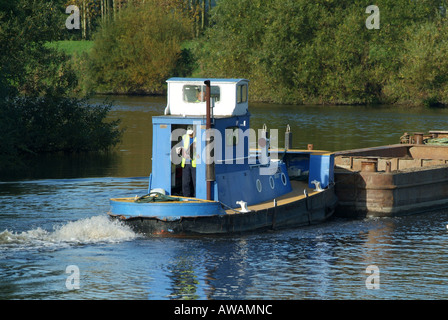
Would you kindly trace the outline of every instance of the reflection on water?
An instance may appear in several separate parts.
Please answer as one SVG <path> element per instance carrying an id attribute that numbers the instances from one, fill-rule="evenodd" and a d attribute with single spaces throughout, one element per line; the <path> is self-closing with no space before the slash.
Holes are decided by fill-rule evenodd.
<path id="1" fill-rule="evenodd" d="M 357 106 L 299 106 L 252 103 L 249 107 L 251 115 L 251 127 L 256 130 L 261 129 L 266 122 L 268 129 L 277 129 L 279 134 L 278 141 L 279 147 L 284 146 L 284 133 L 289 123 L 293 135 L 293 147 L 305 149 L 308 144 L 313 144 L 315 149 L 334 151 L 398 143 L 401 135 L 405 132 L 423 132 L 446 129 L 446 121 L 448 110 L 440 109 L 414 109 L 393 107 Z M 152 116 L 163 115 L 166 104 L 166 97 L 139 97 L 115 96 L 114 106 L 110 114 L 111 119 L 121 119 L 121 127 L 126 129 L 122 143 L 109 153 L 100 155 L 91 154 L 48 156 L 37 157 L 30 160 L 28 170 L 24 171 L 22 176 L 10 178 L 47 179 L 90 177 L 124 177 L 149 176 L 151 169 L 152 135 Z M 105 97 L 96 97 L 93 102 L 102 101 Z"/>
<path id="2" fill-rule="evenodd" d="M 9 181 L 0 182 L 0 299 L 444 299 L 448 298 L 447 279 L 444 270 L 448 269 L 448 251 L 447 210 L 407 217 L 357 220 L 335 219 L 324 224 L 286 231 L 226 237 L 165 238 L 161 237 L 145 238 L 105 219 L 111 197 L 142 195 L 146 190 L 151 163 L 151 117 L 163 113 L 165 98 L 117 97 L 111 116 L 122 118 L 122 126 L 127 128 L 122 144 L 108 155 L 80 155 L 68 157 L 44 157 L 34 160 L 29 171 Z M 405 110 L 365 107 L 275 106 L 255 103 L 251 107 L 253 129 L 260 129 L 265 122 L 272 129 L 280 129 L 280 147 L 283 143 L 282 133 L 287 124 L 291 125 L 295 146 L 304 148 L 309 143 L 320 149 L 337 150 L 396 143 L 403 132 L 444 129 L 446 110 Z M 77 265 L 80 271 L 80 290 L 68 290 L 65 285 L 68 265 Z M 380 290 L 368 290 L 365 284 L 367 276 L 366 267 L 376 265 L 380 271 Z"/>
<path id="3" fill-rule="evenodd" d="M 400 136 L 405 132 L 426 132 L 430 130 L 443 130 L 446 126 L 446 119 L 448 115 L 448 110 L 440 109 L 433 110 L 427 109 L 414 109 L 383 106 L 379 107 L 371 106 L 291 106 L 264 104 L 252 104 L 250 110 L 252 117 L 252 127 L 261 128 L 264 122 L 272 129 L 279 128 L 279 146 L 284 145 L 284 137 L 283 133 L 288 123 L 291 127 L 293 134 L 294 147 L 305 148 L 309 143 L 314 144 L 316 149 L 335 151 L 399 143 Z"/>

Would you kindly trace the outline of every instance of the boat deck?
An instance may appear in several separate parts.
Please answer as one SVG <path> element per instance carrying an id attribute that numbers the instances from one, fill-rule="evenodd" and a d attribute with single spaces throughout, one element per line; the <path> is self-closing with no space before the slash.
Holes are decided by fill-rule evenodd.
<path id="1" fill-rule="evenodd" d="M 285 205 L 305 198 L 304 190 L 307 190 L 308 196 L 312 196 L 312 195 L 319 192 L 309 187 L 307 181 L 291 181 L 292 192 L 291 192 L 280 197 L 276 198 L 277 206 Z M 274 201 L 270 200 L 259 204 L 248 206 L 248 210 L 254 211 L 258 211 L 267 209 L 274 208 Z M 232 210 L 230 209 L 225 211 L 228 214 L 234 214 L 238 213 L 239 209 Z"/>
<path id="2" fill-rule="evenodd" d="M 307 181 L 298 181 L 292 180 L 291 183 L 292 191 L 280 197 L 276 198 L 276 206 L 279 207 L 293 203 L 303 199 L 306 197 L 304 191 L 306 190 L 308 196 L 312 196 L 320 192 L 312 188 L 309 188 Z M 217 203 L 219 202 L 193 198 L 175 197 L 181 199 L 181 201 L 172 201 L 164 202 L 166 201 L 153 202 L 154 205 L 173 204 L 193 204 Z M 268 209 L 268 210 L 274 208 L 275 206 L 274 200 L 270 200 L 258 204 L 247 206 L 248 210 L 252 212 L 257 212 Z M 136 198 L 127 197 L 129 198 L 116 198 L 111 200 L 117 203 L 130 203 L 135 204 Z M 231 215 L 243 213 L 239 207 L 238 208 L 225 210 L 225 213 Z"/>

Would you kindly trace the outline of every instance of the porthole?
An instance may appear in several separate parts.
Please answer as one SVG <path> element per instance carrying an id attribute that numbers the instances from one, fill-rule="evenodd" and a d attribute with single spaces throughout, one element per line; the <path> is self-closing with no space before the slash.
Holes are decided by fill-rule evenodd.
<path id="1" fill-rule="evenodd" d="M 257 178 L 256 185 L 258 192 L 261 192 L 262 190 L 262 184 L 260 180 L 258 179 Z"/>
<path id="2" fill-rule="evenodd" d="M 285 174 L 283 173 L 281 173 L 281 180 L 284 186 L 288 185 L 287 184 L 287 179 Z"/>
<path id="3" fill-rule="evenodd" d="M 271 175 L 269 178 L 269 181 L 271 189 L 274 189 L 275 187 L 275 182 L 273 177 Z"/>

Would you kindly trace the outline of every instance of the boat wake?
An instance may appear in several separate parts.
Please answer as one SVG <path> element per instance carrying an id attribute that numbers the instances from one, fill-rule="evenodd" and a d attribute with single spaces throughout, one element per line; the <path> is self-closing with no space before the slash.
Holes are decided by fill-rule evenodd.
<path id="1" fill-rule="evenodd" d="M 96 216 L 88 218 L 74 221 L 61 225 L 55 226 L 53 231 L 48 231 L 39 227 L 31 230 L 18 233 L 7 230 L 0 232 L 0 249 L 39 248 L 48 248 L 63 247 L 82 244 L 103 243 L 117 243 L 134 239 L 139 236 L 129 228 L 118 221 L 111 221 L 107 216 Z"/>

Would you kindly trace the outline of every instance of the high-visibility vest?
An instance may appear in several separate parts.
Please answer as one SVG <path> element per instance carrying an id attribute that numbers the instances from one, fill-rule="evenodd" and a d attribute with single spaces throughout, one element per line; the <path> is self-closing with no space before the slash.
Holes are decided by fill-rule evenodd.
<path id="1" fill-rule="evenodd" d="M 186 134 L 182 137 L 183 141 L 183 144 L 184 152 L 187 152 L 190 147 L 190 136 L 187 134 Z M 196 167 L 196 150 L 193 147 L 193 143 L 196 143 L 196 137 L 195 137 L 191 146 L 192 149 L 193 148 L 193 153 L 191 158 L 190 161 L 192 167 Z M 183 151 L 182 153 L 182 162 L 181 164 L 182 168 L 185 167 L 186 159 L 183 155 Z M 189 152 L 190 154 L 191 156 L 191 152 Z"/>

